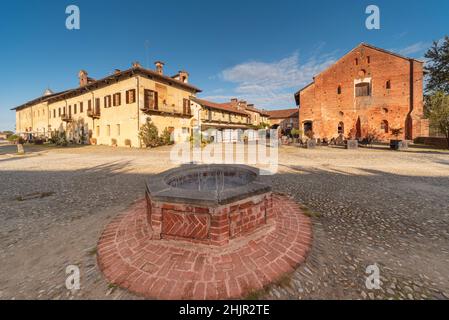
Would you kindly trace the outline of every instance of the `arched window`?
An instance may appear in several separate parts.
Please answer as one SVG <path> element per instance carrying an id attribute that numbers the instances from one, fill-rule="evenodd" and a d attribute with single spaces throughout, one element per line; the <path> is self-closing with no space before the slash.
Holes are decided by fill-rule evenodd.
<path id="1" fill-rule="evenodd" d="M 386 89 L 391 89 L 391 82 L 389 79 L 386 83 Z"/>
<path id="2" fill-rule="evenodd" d="M 338 127 L 338 134 L 344 134 L 344 124 L 343 122 L 339 122 Z"/>
<path id="3" fill-rule="evenodd" d="M 356 90 L 356 97 L 369 96 L 370 96 L 370 84 L 366 82 L 364 82 L 356 84 L 355 88 Z"/>
<path id="4" fill-rule="evenodd" d="M 387 120 L 383 120 L 381 123 L 381 129 L 384 133 L 388 133 L 389 131 L 389 125 Z"/>
<path id="5" fill-rule="evenodd" d="M 340 95 L 342 91 L 340 84 L 337 89 L 337 94 Z"/>

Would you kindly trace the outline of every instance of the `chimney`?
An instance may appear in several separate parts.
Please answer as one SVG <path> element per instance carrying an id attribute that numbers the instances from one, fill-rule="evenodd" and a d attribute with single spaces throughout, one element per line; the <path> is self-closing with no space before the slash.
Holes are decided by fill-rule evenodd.
<path id="1" fill-rule="evenodd" d="M 179 71 L 179 80 L 185 83 L 188 83 L 189 73 L 185 71 Z"/>
<path id="2" fill-rule="evenodd" d="M 236 102 L 237 104 L 238 100 L 237 98 L 232 98 L 231 101 L 231 103 L 235 104 Z"/>
<path id="3" fill-rule="evenodd" d="M 241 100 L 238 104 L 239 110 L 240 108 L 244 110 L 246 108 L 247 104 L 248 103 L 244 100 Z"/>
<path id="4" fill-rule="evenodd" d="M 138 61 L 134 61 L 132 64 L 132 67 L 135 68 L 141 68 L 141 66 L 139 62 Z"/>
<path id="5" fill-rule="evenodd" d="M 120 74 L 121 70 L 119 69 L 115 69 L 114 72 L 115 75 Z"/>
<path id="6" fill-rule="evenodd" d="M 156 68 L 156 72 L 160 74 L 161 75 L 163 75 L 163 67 L 165 64 L 166 63 L 159 61 L 157 61 L 154 63 Z"/>
<path id="7" fill-rule="evenodd" d="M 79 79 L 79 85 L 80 87 L 84 86 L 88 84 L 88 75 L 87 71 L 83 70 L 80 70 L 78 75 Z"/>

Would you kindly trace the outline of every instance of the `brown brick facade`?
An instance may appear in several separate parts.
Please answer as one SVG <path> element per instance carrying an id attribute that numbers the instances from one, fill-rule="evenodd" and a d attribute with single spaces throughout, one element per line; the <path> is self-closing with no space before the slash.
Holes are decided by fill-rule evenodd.
<path id="1" fill-rule="evenodd" d="M 423 63 L 413 59 L 409 59 L 366 44 L 361 44 L 326 70 L 315 77 L 312 83 L 298 92 L 295 96 L 299 109 L 299 118 L 301 129 L 305 130 L 311 126 L 316 138 L 326 138 L 330 139 L 338 136 L 341 131 L 346 138 L 351 136 L 362 138 L 371 132 L 375 132 L 384 140 L 392 138 L 391 128 L 403 128 L 403 134 L 400 138 L 413 139 L 420 136 L 428 136 L 428 122 L 423 117 Z"/>
<path id="2" fill-rule="evenodd" d="M 153 201 L 147 196 L 147 220 L 153 231 L 153 239 L 157 240 L 159 239 L 182 240 L 197 243 L 207 244 L 219 246 L 228 244 L 230 240 L 248 234 L 257 229 L 268 224 L 273 218 L 272 197 L 271 193 L 252 196 L 244 200 L 233 202 L 229 204 L 216 207 L 200 206 L 196 206 L 185 204 L 178 204 Z"/>

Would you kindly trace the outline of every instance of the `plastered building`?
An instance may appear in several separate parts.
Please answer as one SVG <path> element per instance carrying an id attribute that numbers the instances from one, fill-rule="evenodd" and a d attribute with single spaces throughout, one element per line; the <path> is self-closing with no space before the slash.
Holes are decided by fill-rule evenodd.
<path id="1" fill-rule="evenodd" d="M 156 61 L 154 70 L 145 69 L 138 63 L 133 63 L 131 68 L 125 71 L 117 70 L 111 75 L 99 80 L 91 79 L 83 69 L 79 73 L 79 87 L 69 90 L 57 93 L 46 90 L 43 96 L 12 109 L 16 111 L 16 132 L 22 134 L 31 134 L 37 137 L 50 137 L 53 132 L 65 130 L 68 140 L 76 143 L 142 147 L 138 132 L 149 116 L 161 134 L 165 128 L 180 135 L 174 137 L 176 142 L 190 134 L 194 126 L 201 126 L 201 130 L 211 127 L 221 130 L 237 128 L 248 128 L 268 120 L 264 112 L 235 98 L 229 103 L 214 103 L 195 97 L 202 91 L 189 83 L 189 74 L 184 70 L 173 76 L 164 76 L 164 62 Z"/>

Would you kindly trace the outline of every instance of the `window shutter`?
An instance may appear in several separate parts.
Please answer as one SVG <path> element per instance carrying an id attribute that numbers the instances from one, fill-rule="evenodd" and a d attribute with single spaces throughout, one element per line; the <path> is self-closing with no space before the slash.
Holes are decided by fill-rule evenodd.
<path id="1" fill-rule="evenodd" d="M 157 110 L 158 110 L 158 93 L 156 90 L 154 93 L 154 109 Z"/>

